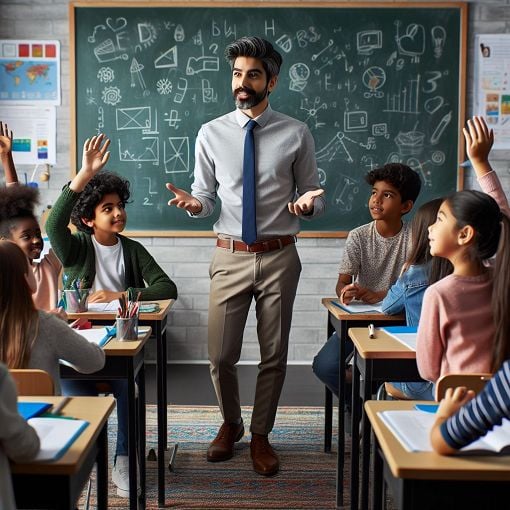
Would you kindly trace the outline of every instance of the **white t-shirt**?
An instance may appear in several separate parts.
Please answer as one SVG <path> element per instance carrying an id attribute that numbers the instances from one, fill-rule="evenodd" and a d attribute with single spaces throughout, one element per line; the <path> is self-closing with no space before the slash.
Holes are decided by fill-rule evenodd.
<path id="1" fill-rule="evenodd" d="M 94 236 L 91 236 L 95 252 L 96 261 L 95 266 L 96 274 L 95 279 L 92 285 L 92 291 L 102 290 L 117 291 L 125 291 L 125 268 L 122 245 L 119 239 L 114 246 L 107 246 L 99 244 L 96 240 Z"/>

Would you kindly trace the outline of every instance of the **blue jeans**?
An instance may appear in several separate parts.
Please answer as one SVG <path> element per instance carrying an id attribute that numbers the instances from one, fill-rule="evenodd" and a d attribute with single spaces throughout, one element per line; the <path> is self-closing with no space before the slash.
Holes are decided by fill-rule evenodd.
<path id="1" fill-rule="evenodd" d="M 312 369 L 315 375 L 338 397 L 339 391 L 339 338 L 337 332 L 334 332 L 328 339 L 321 349 L 316 355 L 313 360 Z M 351 341 L 347 341 L 345 345 L 346 356 L 353 351 L 353 345 Z"/>
<path id="2" fill-rule="evenodd" d="M 128 407 L 127 392 L 128 386 L 126 380 L 110 380 L 104 382 L 110 387 L 113 394 L 117 401 L 116 409 L 118 422 L 117 431 L 117 441 L 115 458 L 119 455 L 124 456 L 128 456 Z M 61 379 L 62 392 L 64 395 L 77 396 L 91 396 L 99 394 L 96 381 L 87 381 L 68 379 Z"/>
<path id="3" fill-rule="evenodd" d="M 434 395 L 434 384 L 428 381 L 424 381 L 422 382 L 392 382 L 391 384 L 397 389 L 403 392 L 406 396 L 412 400 L 435 400 Z"/>

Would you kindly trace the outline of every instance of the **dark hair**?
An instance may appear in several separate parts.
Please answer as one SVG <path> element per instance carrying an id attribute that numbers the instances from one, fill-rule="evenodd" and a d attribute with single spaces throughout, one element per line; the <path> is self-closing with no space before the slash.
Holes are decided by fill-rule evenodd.
<path id="1" fill-rule="evenodd" d="M 232 69 L 235 61 L 239 57 L 252 57 L 261 60 L 262 64 L 267 75 L 268 80 L 279 75 L 280 70 L 282 63 L 282 57 L 279 52 L 274 49 L 271 43 L 264 39 L 257 37 L 252 36 L 248 37 L 243 37 L 229 44 L 225 50 L 225 57 L 230 64 Z"/>
<path id="2" fill-rule="evenodd" d="M 501 221 L 500 235 L 493 277 L 493 283 L 492 306 L 494 315 L 495 331 L 493 352 L 492 369 L 493 372 L 497 371 L 501 366 L 505 360 L 510 359 L 510 294 L 509 284 L 510 282 L 510 219 L 506 216 L 502 214 Z"/>
<path id="3" fill-rule="evenodd" d="M 125 205 L 130 197 L 130 184 L 128 180 L 122 178 L 113 172 L 100 172 L 91 179 L 85 187 L 74 207 L 71 214 L 71 222 L 81 231 L 93 234 L 93 229 L 82 222 L 82 218 L 89 220 L 95 219 L 95 209 L 106 194 L 116 193 Z"/>
<path id="4" fill-rule="evenodd" d="M 470 247 L 469 254 L 472 260 L 482 262 L 496 255 L 493 276 L 492 306 L 495 330 L 492 363 L 491 371 L 496 371 L 506 359 L 510 359 L 510 311 L 510 248 L 508 244 L 510 240 L 510 220 L 501 211 L 496 201 L 490 195 L 474 190 L 465 190 L 451 194 L 445 201 L 449 207 L 456 221 L 456 227 L 460 229 L 467 225 L 471 226 L 475 232 L 474 242 Z"/>
<path id="5" fill-rule="evenodd" d="M 35 218 L 34 211 L 35 206 L 38 202 L 39 196 L 37 188 L 19 185 L 0 188 L 0 237 L 10 238 L 12 229 L 17 219 L 26 218 Z"/>
<path id="6" fill-rule="evenodd" d="M 399 192 L 401 196 L 401 201 L 405 202 L 409 200 L 415 202 L 419 194 L 421 187 L 421 181 L 417 172 L 413 170 L 408 166 L 400 163 L 387 163 L 382 167 L 374 169 L 367 173 L 365 178 L 367 183 L 372 186 L 379 181 L 384 181 L 389 183 L 395 187 Z"/>
<path id="7" fill-rule="evenodd" d="M 430 253 L 430 249 L 428 239 L 428 227 L 435 222 L 439 208 L 443 202 L 443 198 L 437 198 L 423 204 L 417 211 L 412 221 L 412 250 L 406 262 L 406 268 L 410 265 L 421 265 L 430 263 L 429 270 L 429 284 L 433 284 L 453 272 L 453 267 L 449 260 L 441 257 L 433 257 Z"/>

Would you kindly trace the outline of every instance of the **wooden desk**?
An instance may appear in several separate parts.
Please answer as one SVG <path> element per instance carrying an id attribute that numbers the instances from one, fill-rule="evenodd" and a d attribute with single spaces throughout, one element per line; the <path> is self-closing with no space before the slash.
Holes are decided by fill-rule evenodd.
<path id="1" fill-rule="evenodd" d="M 108 510 L 108 490 L 107 419 L 116 405 L 112 397 L 73 397 L 62 411 L 63 415 L 86 420 L 89 424 L 61 458 L 55 461 L 11 464 L 13 484 L 17 508 L 48 508 L 62 510 L 74 508 L 89 477 L 95 462 L 97 462 L 97 509 Z M 58 404 L 64 397 L 31 397 L 19 397 L 18 401 L 40 401 Z"/>
<path id="2" fill-rule="evenodd" d="M 145 449 L 146 426 L 145 411 L 145 382 L 144 359 L 144 347 L 151 334 L 151 329 L 149 326 L 145 333 L 139 335 L 139 339 L 135 341 L 119 341 L 112 339 L 103 347 L 106 357 L 104 369 L 91 374 L 82 374 L 67 366 L 61 365 L 61 377 L 75 380 L 102 381 L 116 379 L 125 379 L 128 384 L 128 450 L 129 464 L 130 506 L 131 510 L 138 510 L 137 477 L 137 456 L 140 466 L 141 508 L 145 508 L 146 480 Z M 135 389 L 135 381 L 138 381 L 138 407 L 136 406 Z"/>
<path id="3" fill-rule="evenodd" d="M 352 383 L 352 425 L 351 478 L 351 508 L 358 509 L 359 486 L 359 425 L 361 420 L 363 433 L 362 437 L 361 478 L 361 506 L 363 510 L 368 508 L 370 444 L 370 423 L 360 404 L 360 396 L 363 402 L 371 401 L 373 384 L 388 381 L 421 381 L 416 363 L 416 352 L 380 330 L 376 330 L 376 338 L 370 339 L 368 333 L 368 328 L 349 328 L 349 337 L 353 340 L 355 352 Z M 364 381 L 363 390 L 360 394 L 360 379 Z"/>
<path id="4" fill-rule="evenodd" d="M 454 456 L 446 457 L 430 452 L 408 452 L 384 424 L 377 413 L 385 410 L 412 409 L 416 403 L 411 401 L 371 401 L 365 403 L 365 410 L 373 429 L 375 438 L 374 454 L 374 479 L 372 500 L 374 509 L 382 509 L 383 499 L 383 477 L 391 491 L 396 507 L 403 510 L 455 509 L 460 508 L 464 510 L 479 509 L 500 509 L 506 507 L 510 485 L 510 464 L 508 456 L 499 455 L 477 456 Z"/>
<path id="5" fill-rule="evenodd" d="M 371 323 L 375 325 L 381 325 L 390 322 L 396 325 L 405 324 L 405 317 L 401 315 L 387 315 L 379 313 L 369 314 L 352 314 L 336 306 L 331 302 L 339 299 L 334 297 L 330 297 L 320 300 L 328 311 L 327 333 L 329 338 L 335 330 L 332 321 L 332 317 L 340 321 L 339 344 L 339 362 L 338 415 L 338 451 L 337 456 L 336 507 L 343 507 L 343 478 L 345 446 L 345 428 L 344 419 L 345 397 L 345 362 L 346 358 L 345 343 L 348 339 L 348 329 L 355 326 L 366 326 Z M 331 451 L 332 423 L 332 393 L 326 386 L 325 421 L 325 452 Z"/>
<path id="6" fill-rule="evenodd" d="M 166 371 L 167 367 L 167 346 L 166 335 L 168 314 L 175 300 L 171 299 L 168 300 L 149 301 L 152 303 L 158 303 L 160 306 L 160 312 L 141 313 L 139 317 L 139 325 L 149 325 L 152 329 L 156 339 L 157 355 L 156 365 L 157 371 L 157 412 L 158 434 L 158 452 L 157 456 L 158 462 L 158 502 L 159 506 L 164 506 L 165 502 L 165 451 L 167 447 L 167 375 Z M 114 321 L 116 313 L 112 312 L 86 312 L 78 314 L 68 314 L 68 317 L 72 320 L 83 317 L 88 319 L 98 324 L 107 324 L 111 325 Z M 173 455 L 169 463 L 172 464 Z"/>

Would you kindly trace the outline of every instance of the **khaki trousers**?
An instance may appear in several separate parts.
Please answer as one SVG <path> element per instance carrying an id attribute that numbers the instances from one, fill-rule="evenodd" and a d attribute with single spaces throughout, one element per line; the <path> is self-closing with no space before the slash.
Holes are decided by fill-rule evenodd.
<path id="1" fill-rule="evenodd" d="M 261 359 L 257 379 L 254 406 L 250 430 L 255 433 L 266 435 L 272 430 L 279 398 L 285 378 L 289 335 L 294 301 L 301 268 L 300 262 L 295 245 L 291 244 L 279 250 L 256 254 L 216 248 L 210 267 L 211 286 L 209 303 L 208 342 L 211 375 L 219 404 L 225 422 L 236 422 L 241 416 L 238 381 L 236 365 L 240 358 L 244 329 L 252 298 L 256 301 L 257 332 Z"/>

